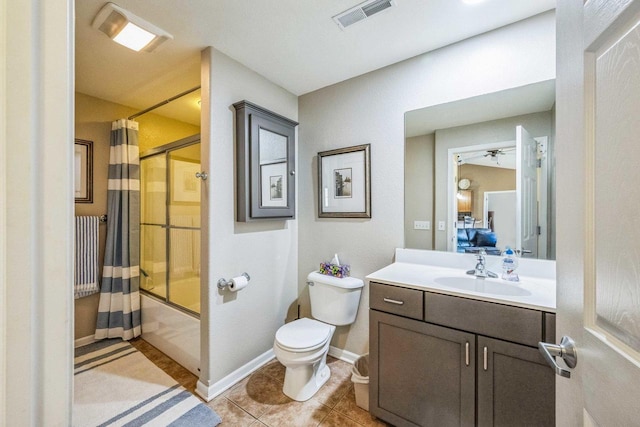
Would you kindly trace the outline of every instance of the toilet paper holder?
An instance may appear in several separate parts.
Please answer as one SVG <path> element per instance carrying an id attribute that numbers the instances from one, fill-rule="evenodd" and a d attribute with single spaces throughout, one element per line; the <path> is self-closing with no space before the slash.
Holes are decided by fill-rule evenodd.
<path id="1" fill-rule="evenodd" d="M 232 285 L 232 280 L 227 280 L 223 278 L 220 278 L 217 283 L 217 287 L 221 290 L 222 290 Z M 245 272 L 241 274 L 249 281 L 250 277 L 248 273 Z"/>

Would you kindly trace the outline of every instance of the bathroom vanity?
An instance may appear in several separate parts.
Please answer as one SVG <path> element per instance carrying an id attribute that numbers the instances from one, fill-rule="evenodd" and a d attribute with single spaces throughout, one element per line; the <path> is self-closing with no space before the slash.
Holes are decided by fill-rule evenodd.
<path id="1" fill-rule="evenodd" d="M 553 426 L 555 422 L 555 376 L 537 349 L 538 341 L 555 342 L 555 266 L 552 261 L 522 260 L 521 282 L 513 283 L 498 279 L 478 279 L 465 273 L 474 266 L 475 257 L 468 255 L 403 249 L 396 252 L 396 262 L 368 276 L 370 292 L 370 413 L 396 426 L 474 426 L 506 426 L 529 425 Z M 499 257 L 486 257 L 489 269 L 498 272 Z"/>

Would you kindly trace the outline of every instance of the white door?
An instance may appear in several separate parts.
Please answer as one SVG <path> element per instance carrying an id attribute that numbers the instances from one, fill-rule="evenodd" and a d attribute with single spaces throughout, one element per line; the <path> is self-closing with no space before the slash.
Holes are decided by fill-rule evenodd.
<path id="1" fill-rule="evenodd" d="M 558 66 L 557 83 L 557 131 L 556 140 L 557 172 L 557 336 L 569 335 L 576 341 L 578 363 L 570 379 L 556 376 L 557 426 L 591 425 L 612 426 L 640 426 L 640 224 L 638 220 L 640 201 L 640 146 L 638 139 L 640 128 L 640 0 L 622 0 L 561 1 L 557 5 Z"/>
<path id="2" fill-rule="evenodd" d="M 516 210 L 516 245 L 515 249 L 520 251 L 525 256 L 537 258 L 537 228 L 538 224 L 537 219 L 537 143 L 533 137 L 521 126 L 516 126 L 516 195 L 517 199 Z"/>
<path id="3" fill-rule="evenodd" d="M 491 226 L 497 237 L 497 245 L 501 250 L 505 250 L 507 246 L 515 250 L 516 236 L 516 191 L 509 190 L 507 191 L 493 191 L 484 193 L 484 227 L 487 228 Z M 488 223 L 489 210 L 493 212 L 492 220 L 492 224 Z"/>

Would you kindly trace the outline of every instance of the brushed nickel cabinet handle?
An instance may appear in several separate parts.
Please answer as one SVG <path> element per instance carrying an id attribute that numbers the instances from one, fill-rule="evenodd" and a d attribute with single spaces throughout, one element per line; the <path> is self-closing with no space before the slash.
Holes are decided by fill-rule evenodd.
<path id="1" fill-rule="evenodd" d="M 483 349 L 483 367 L 486 372 L 488 369 L 488 350 L 486 346 Z"/>
<path id="2" fill-rule="evenodd" d="M 383 298 L 383 301 L 389 303 L 399 305 L 403 305 L 404 303 L 404 301 L 397 300 L 388 298 L 384 297 L 386 298 Z"/>
<path id="3" fill-rule="evenodd" d="M 465 347 L 465 362 L 466 366 L 469 366 L 470 364 L 470 354 L 469 349 L 470 351 L 470 346 L 469 342 L 466 342 Z"/>

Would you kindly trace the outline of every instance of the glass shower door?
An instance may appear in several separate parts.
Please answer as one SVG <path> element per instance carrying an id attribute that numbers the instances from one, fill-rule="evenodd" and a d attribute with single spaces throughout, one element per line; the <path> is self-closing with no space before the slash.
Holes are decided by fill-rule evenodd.
<path id="1" fill-rule="evenodd" d="M 173 303 L 196 313 L 200 313 L 200 190 L 201 180 L 194 175 L 200 171 L 200 143 L 168 152 L 169 170 L 169 196 L 168 200 L 169 216 L 168 226 L 169 230 L 169 281 L 170 285 L 168 298 L 169 302 Z"/>
<path id="2" fill-rule="evenodd" d="M 168 303 L 193 313 L 200 314 L 200 190 L 201 180 L 194 175 L 200 170 L 200 142 L 185 145 L 168 144 L 165 150 L 141 159 L 141 288 Z"/>
<path id="3" fill-rule="evenodd" d="M 167 236 L 166 225 L 167 211 L 166 207 L 167 191 L 166 181 L 167 161 L 165 152 L 141 160 L 141 187 L 140 264 L 140 285 L 142 289 L 162 299 L 166 299 L 167 293 Z"/>

